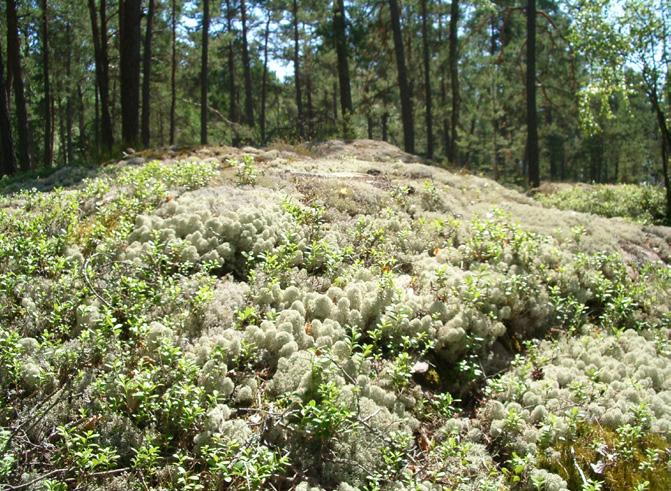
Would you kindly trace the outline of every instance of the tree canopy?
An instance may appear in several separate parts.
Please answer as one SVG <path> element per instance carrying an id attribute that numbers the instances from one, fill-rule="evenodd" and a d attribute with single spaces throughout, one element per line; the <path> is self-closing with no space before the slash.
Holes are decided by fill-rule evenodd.
<path id="1" fill-rule="evenodd" d="M 249 0 L 201 1 L 165 0 L 9 0 L 3 3 L 3 81 L 8 125 L 3 126 L 3 173 L 102 160 L 125 148 L 202 143 L 246 145 L 364 137 L 389 141 L 409 151 L 507 181 L 536 186 L 540 180 L 571 180 L 595 182 L 647 182 L 668 184 L 669 126 L 669 5 L 663 0 L 541 0 L 537 1 L 485 0 L 443 2 L 436 0 L 373 1 Z"/>

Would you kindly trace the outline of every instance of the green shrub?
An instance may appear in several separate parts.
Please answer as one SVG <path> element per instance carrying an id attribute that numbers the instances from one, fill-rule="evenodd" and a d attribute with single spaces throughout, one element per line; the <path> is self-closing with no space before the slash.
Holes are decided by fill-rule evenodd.
<path id="1" fill-rule="evenodd" d="M 572 210 L 600 215 L 606 217 L 619 217 L 645 224 L 664 224 L 668 219 L 665 215 L 665 194 L 663 188 L 657 186 L 625 184 L 613 185 L 602 184 L 598 185 L 577 185 L 546 194 L 537 194 L 536 199 L 546 206 L 567 210 Z"/>

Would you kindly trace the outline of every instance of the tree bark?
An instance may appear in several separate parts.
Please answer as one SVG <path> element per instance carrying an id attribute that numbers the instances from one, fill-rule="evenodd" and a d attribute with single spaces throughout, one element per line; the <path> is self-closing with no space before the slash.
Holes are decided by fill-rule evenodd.
<path id="1" fill-rule="evenodd" d="M 95 148 L 96 156 L 98 157 L 100 153 L 100 112 L 99 89 L 97 82 L 94 86 L 94 134 Z"/>
<path id="2" fill-rule="evenodd" d="M 227 12 L 227 30 L 230 40 L 227 47 L 228 55 L 228 69 L 229 109 L 229 119 L 234 123 L 239 122 L 239 114 L 237 98 L 235 61 L 233 22 L 234 14 L 230 0 L 226 0 Z"/>
<path id="3" fill-rule="evenodd" d="M 445 64 L 441 62 L 440 65 L 440 105 L 442 109 L 442 121 L 441 136 L 443 152 L 446 157 L 450 155 L 450 124 L 447 111 L 446 109 L 448 104 L 447 99 L 447 89 L 446 82 L 447 76 L 445 72 Z M 441 47 L 443 44 L 443 15 L 441 11 L 438 19 L 439 23 L 438 28 L 438 43 Z"/>
<path id="4" fill-rule="evenodd" d="M 298 133 L 301 140 L 305 140 L 305 133 L 303 112 L 301 88 L 300 65 L 299 27 L 298 10 L 298 4 L 297 0 L 293 0 L 292 8 L 293 20 L 294 42 L 294 67 L 295 89 L 295 99 L 297 110 L 297 117 Z"/>
<path id="5" fill-rule="evenodd" d="M 270 26 L 270 12 L 268 12 L 268 19 L 267 17 L 264 33 L 263 64 L 262 86 L 261 95 L 261 113 L 260 120 L 261 142 L 264 146 L 267 142 L 266 125 L 266 113 L 267 95 L 268 73 L 268 46 Z"/>
<path id="6" fill-rule="evenodd" d="M 14 146 L 11 130 L 11 126 L 7 101 L 7 89 L 4 75 L 5 71 L 4 63 L 2 55 L 2 48 L 0 45 L 0 174 L 11 175 L 15 173 L 17 168 Z"/>
<path id="7" fill-rule="evenodd" d="M 527 9 L 527 70 L 526 74 L 527 106 L 527 145 L 526 154 L 528 174 L 528 182 L 530 187 L 533 188 L 540 186 L 539 157 L 538 132 L 536 98 L 536 0 L 528 0 Z"/>
<path id="8" fill-rule="evenodd" d="M 6 4 L 8 48 L 8 70 L 12 76 L 14 96 L 15 100 L 15 108 L 17 119 L 17 131 L 18 135 L 17 148 L 18 159 L 21 170 L 28 170 L 32 168 L 32 164 L 30 152 L 30 132 L 24 88 L 24 84 L 21 63 L 20 48 L 16 2 L 15 0 L 7 0 Z"/>
<path id="9" fill-rule="evenodd" d="M 48 7 L 48 0 L 41 0 L 41 6 L 42 14 L 41 18 L 42 50 L 43 88 L 43 106 L 44 128 L 44 147 L 43 166 L 50 167 L 53 161 L 53 134 L 52 123 L 51 100 L 51 93 L 49 63 L 50 62 L 49 51 Z"/>
<path id="10" fill-rule="evenodd" d="M 142 108 L 142 116 L 141 133 L 142 143 L 145 148 L 149 147 L 150 141 L 150 120 L 151 76 L 152 54 L 152 46 L 153 26 L 155 11 L 155 0 L 148 0 L 149 2 L 146 23 L 146 29 L 144 42 L 143 65 Z"/>
<path id="11" fill-rule="evenodd" d="M 408 83 L 407 69 L 406 67 L 403 40 L 400 19 L 400 10 L 397 0 L 389 0 L 390 15 L 393 33 L 395 52 L 397 64 L 398 80 L 401 104 L 402 121 L 404 141 L 404 148 L 407 153 L 415 153 L 414 119 L 413 114 L 412 99 Z"/>
<path id="12" fill-rule="evenodd" d="M 490 27 L 490 48 L 489 52 L 492 62 L 491 102 L 492 146 L 492 157 L 494 179 L 498 181 L 502 173 L 505 174 L 505 169 L 501 158 L 499 154 L 499 150 L 498 137 L 500 130 L 498 111 L 498 92 L 499 88 L 498 81 L 498 65 L 493 61 L 497 52 L 497 38 L 496 17 L 493 17 Z"/>
<path id="13" fill-rule="evenodd" d="M 65 79 L 66 83 L 65 134 L 66 150 L 66 164 L 72 164 L 74 160 L 73 127 L 72 86 L 71 66 L 72 50 L 72 27 L 70 23 L 66 23 L 66 54 L 65 67 L 66 75 Z"/>
<path id="14" fill-rule="evenodd" d="M 344 0 L 334 0 L 334 30 L 336 45 L 338 75 L 340 91 L 340 100 L 341 110 L 343 117 L 343 135 L 346 139 L 351 137 L 351 123 L 349 119 L 353 111 L 353 107 L 350 80 L 346 28 L 346 14 Z"/>
<path id="15" fill-rule="evenodd" d="M 422 32 L 422 42 L 424 70 L 425 108 L 425 118 L 427 146 L 426 152 L 429 159 L 433 159 L 434 151 L 433 126 L 432 103 L 431 77 L 430 64 L 430 44 L 428 28 L 429 24 L 428 0 L 421 0 Z"/>
<path id="16" fill-rule="evenodd" d="M 124 145 L 132 147 L 138 143 L 139 131 L 140 85 L 140 56 L 141 34 L 140 30 L 141 14 L 141 0 L 120 0 L 120 24 L 119 28 L 120 40 L 120 83 L 122 118 L 122 137 Z"/>
<path id="17" fill-rule="evenodd" d="M 306 77 L 306 82 L 305 86 L 306 90 L 306 97 L 307 135 L 308 139 L 312 139 L 315 133 L 314 130 L 314 116 L 312 96 L 313 89 L 312 84 L 312 77 L 308 69 L 306 69 L 307 76 Z"/>
<path id="18" fill-rule="evenodd" d="M 242 23 L 243 61 L 244 82 L 245 90 L 245 116 L 247 125 L 254 127 L 254 122 L 253 89 L 252 84 L 251 65 L 249 53 L 249 49 L 247 35 L 247 13 L 245 0 L 240 0 L 241 18 Z"/>
<path id="19" fill-rule="evenodd" d="M 172 0 L 171 11 L 171 37 L 172 35 L 171 44 L 171 95 L 169 141 L 170 145 L 175 145 L 175 134 L 176 130 L 175 126 L 176 106 L 176 66 L 177 62 L 176 45 L 177 6 L 176 4 L 176 0 Z"/>
<path id="20" fill-rule="evenodd" d="M 459 71 L 458 70 L 458 24 L 460 11 L 459 0 L 452 0 L 450 11 L 449 38 L 449 63 L 451 98 L 451 120 L 450 125 L 451 133 L 448 159 L 452 164 L 460 164 L 459 147 L 459 130 L 460 108 Z"/>
<path id="21" fill-rule="evenodd" d="M 107 45 L 107 33 L 106 0 L 100 0 L 100 29 L 98 24 L 95 0 L 88 0 L 89 13 L 91 21 L 92 35 L 94 47 L 95 71 L 96 80 L 100 101 L 101 124 L 100 131 L 100 137 L 103 146 L 108 152 L 112 149 L 114 142 L 113 128 L 110 113 L 109 72 L 108 54 Z"/>
<path id="22" fill-rule="evenodd" d="M 64 118 L 65 111 L 63 105 L 62 98 L 58 104 L 58 112 L 57 110 L 59 125 L 59 136 L 60 146 L 59 144 L 60 160 L 61 162 L 66 163 L 67 161 L 67 145 L 63 142 L 66 142 L 66 126 Z"/>
<path id="23" fill-rule="evenodd" d="M 81 81 L 77 85 L 77 108 L 78 118 L 79 142 L 79 147 L 82 153 L 88 148 L 88 144 L 86 131 L 85 112 L 85 108 L 82 88 L 81 85 Z"/>
<path id="24" fill-rule="evenodd" d="M 208 131 L 207 127 L 208 121 L 208 75 L 209 71 L 208 62 L 209 34 L 210 13 L 209 10 L 209 0 L 203 0 L 203 10 L 201 58 L 201 78 L 200 82 L 201 88 L 201 99 L 200 103 L 201 107 L 201 128 L 200 143 L 205 146 L 208 142 Z"/>

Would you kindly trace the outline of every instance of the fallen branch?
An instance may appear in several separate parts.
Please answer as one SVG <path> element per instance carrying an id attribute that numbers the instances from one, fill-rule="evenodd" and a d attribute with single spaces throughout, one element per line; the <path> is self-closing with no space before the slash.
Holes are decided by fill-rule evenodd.
<path id="1" fill-rule="evenodd" d="M 33 485 L 47 479 L 51 477 L 59 474 L 63 474 L 69 472 L 72 468 L 63 468 L 51 471 L 25 483 L 14 486 L 8 486 L 2 489 L 5 491 L 16 491 L 28 488 Z"/>

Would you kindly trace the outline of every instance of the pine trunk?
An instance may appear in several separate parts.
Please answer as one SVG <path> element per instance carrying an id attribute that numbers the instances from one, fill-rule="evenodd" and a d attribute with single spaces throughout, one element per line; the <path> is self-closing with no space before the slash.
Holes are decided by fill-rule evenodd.
<path id="1" fill-rule="evenodd" d="M 307 118 L 307 135 L 308 139 L 312 139 L 314 135 L 314 115 L 312 97 L 313 88 L 312 85 L 312 78 L 308 70 L 306 78 L 306 98 L 307 108 L 306 112 Z"/>
<path id="2" fill-rule="evenodd" d="M 200 141 L 203 146 L 208 143 L 208 89 L 208 75 L 209 71 L 208 62 L 209 36 L 209 25 L 210 21 L 209 4 L 209 0 L 203 0 L 203 12 L 201 54 L 201 78 L 200 82 L 201 88 L 201 130 Z"/>
<path id="3" fill-rule="evenodd" d="M 245 90 L 245 116 L 247 125 L 253 127 L 254 125 L 253 87 L 252 85 L 251 64 L 249 54 L 249 49 L 247 35 L 247 14 L 245 0 L 241 0 L 240 4 L 242 25 L 243 59 L 244 82 Z"/>
<path id="4" fill-rule="evenodd" d="M 177 6 L 176 5 L 176 0 L 172 0 L 171 19 L 171 33 L 172 37 L 171 44 L 171 95 L 170 118 L 170 130 L 169 141 L 170 145 L 175 145 L 175 136 L 176 130 L 175 126 L 176 108 L 176 66 L 177 62 L 176 45 Z"/>
<path id="5" fill-rule="evenodd" d="M 68 22 L 66 25 L 66 56 L 65 65 L 66 75 L 65 79 L 66 83 L 65 133 L 66 137 L 66 164 L 72 164 L 74 160 L 73 126 L 72 87 L 71 65 L 72 51 L 72 26 Z"/>
<path id="6" fill-rule="evenodd" d="M 340 91 L 340 105 L 343 118 L 344 132 L 344 137 L 348 139 L 351 135 L 351 131 L 349 118 L 353 111 L 353 107 L 350 80 L 346 28 L 346 16 L 344 0 L 334 0 L 334 29 L 336 45 L 338 76 Z"/>
<path id="7" fill-rule="evenodd" d="M 228 57 L 227 61 L 228 65 L 228 77 L 229 105 L 229 120 L 234 123 L 239 123 L 239 114 L 237 100 L 236 72 L 235 67 L 235 59 L 234 40 L 233 25 L 234 13 L 231 5 L 230 0 L 226 0 L 227 12 L 227 31 L 230 40 L 227 47 Z"/>
<path id="8" fill-rule="evenodd" d="M 144 42 L 143 65 L 142 107 L 142 114 L 141 133 L 142 143 L 145 148 L 149 147 L 150 141 L 150 116 L 151 76 L 152 54 L 152 47 L 153 25 L 155 10 L 155 0 L 149 0 L 148 12 L 146 22 L 146 30 Z"/>
<path id="9" fill-rule="evenodd" d="M 451 124 L 450 122 L 451 133 L 448 160 L 453 164 L 457 164 L 460 162 L 459 151 L 459 132 L 460 106 L 459 76 L 458 67 L 458 25 L 460 9 L 458 0 L 452 0 L 450 11 L 449 38 L 449 65 L 450 77 L 451 99 Z"/>
<path id="10" fill-rule="evenodd" d="M 120 24 L 119 28 L 120 40 L 120 79 L 122 131 L 122 138 L 125 146 L 134 147 L 138 142 L 139 130 L 140 86 L 140 61 L 141 33 L 140 29 L 141 17 L 141 0 L 120 0 Z"/>
<path id="11" fill-rule="evenodd" d="M 389 4 L 397 66 L 399 90 L 400 92 L 404 147 L 406 152 L 411 153 L 415 152 L 414 120 L 411 94 L 408 83 L 408 80 L 400 18 L 400 10 L 397 0 L 389 0 Z"/>
<path id="12" fill-rule="evenodd" d="M 47 167 L 51 167 L 53 160 L 53 135 L 51 105 L 51 93 L 49 64 L 50 60 L 49 53 L 48 7 L 48 0 L 42 0 L 41 4 L 42 16 L 41 20 L 42 22 L 41 28 L 42 36 L 43 92 L 44 141 L 44 150 L 43 165 Z"/>
<path id="13" fill-rule="evenodd" d="M 78 83 L 77 88 L 77 112 L 78 120 L 79 142 L 79 147 L 83 153 L 88 146 L 86 131 L 85 114 L 85 109 L 83 93 L 81 83 Z"/>
<path id="14" fill-rule="evenodd" d="M 298 4 L 297 0 L 293 0 L 293 6 L 292 10 L 293 18 L 294 44 L 294 67 L 295 89 L 295 99 L 297 110 L 297 115 L 298 133 L 301 140 L 305 140 L 305 133 L 303 112 L 301 88 L 300 65 L 299 27 L 298 10 Z"/>
<path id="15" fill-rule="evenodd" d="M 95 71 L 96 83 L 100 101 L 100 135 L 100 139 L 105 150 L 110 151 L 114 143 L 113 129 L 111 120 L 110 111 L 109 78 L 109 69 L 107 49 L 107 35 L 106 0 L 101 0 L 100 5 L 100 28 L 98 24 L 95 0 L 88 0 L 89 13 L 91 21 L 92 35 L 94 47 Z"/>
<path id="16" fill-rule="evenodd" d="M 527 101 L 527 157 L 528 181 L 530 188 L 537 188 L 540 184 L 539 161 L 538 131 L 536 99 L 536 4 L 535 0 L 528 0 L 527 11 L 527 68 L 526 79 Z"/>
<path id="17" fill-rule="evenodd" d="M 447 89 L 446 82 L 447 76 L 445 72 L 445 64 L 441 60 L 440 67 L 440 102 L 442 118 L 441 141 L 444 155 L 448 156 L 450 152 L 450 124 L 447 111 Z M 443 46 L 443 13 L 441 12 L 438 18 L 438 42 L 439 46 Z"/>
<path id="18" fill-rule="evenodd" d="M 427 142 L 427 157 L 432 160 L 434 152 L 433 127 L 432 102 L 431 77 L 430 64 L 430 44 L 428 28 L 429 21 L 428 16 L 429 16 L 428 7 L 428 0 L 421 0 L 422 30 L 422 42 L 424 69 L 425 109 L 426 136 Z"/>
<path id="19" fill-rule="evenodd" d="M 262 84 L 261 99 L 261 114 L 260 118 L 261 142 L 264 146 L 267 142 L 266 125 L 266 113 L 267 95 L 268 73 L 268 46 L 270 26 L 270 13 L 269 11 L 264 32 L 264 40 L 263 57 L 264 61 L 263 68 Z"/>
<path id="20" fill-rule="evenodd" d="M 12 78 L 15 103 L 15 108 L 17 119 L 17 131 L 18 135 L 17 144 L 17 156 L 21 170 L 25 171 L 32 168 L 32 164 L 30 152 L 30 133 L 24 88 L 24 84 L 21 63 L 20 48 L 16 2 L 15 0 L 7 0 L 7 13 L 8 61 L 8 69 Z"/>
<path id="21" fill-rule="evenodd" d="M 11 175 L 15 173 L 17 168 L 12 135 L 11 130 L 11 126 L 7 101 L 7 89 L 4 76 L 5 72 L 4 61 L 2 55 L 2 48 L 0 45 L 0 174 Z"/>

